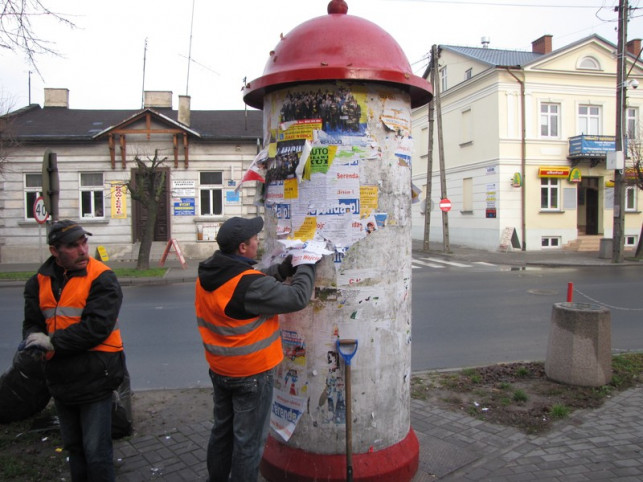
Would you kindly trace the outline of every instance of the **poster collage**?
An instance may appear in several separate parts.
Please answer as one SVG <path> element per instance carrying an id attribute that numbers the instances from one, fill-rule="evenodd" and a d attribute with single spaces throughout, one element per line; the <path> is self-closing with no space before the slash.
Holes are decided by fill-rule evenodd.
<path id="1" fill-rule="evenodd" d="M 264 205 L 267 232 L 274 235 L 275 247 L 262 261 L 268 266 L 286 254 L 293 254 L 293 265 L 318 262 L 324 255 L 332 255 L 339 274 L 344 256 L 351 246 L 378 230 L 386 229 L 387 223 L 398 222 L 382 207 L 382 163 L 393 164 L 393 171 L 400 169 L 410 171 L 412 148 L 410 118 L 410 102 L 396 90 L 386 86 L 336 82 L 312 86 L 302 85 L 274 92 L 266 96 L 264 110 L 265 147 L 257 156 L 241 182 L 253 180 L 262 183 L 260 203 Z M 308 410 L 318 426 L 344 425 L 345 421 L 344 376 L 334 342 L 339 336 L 337 325 L 325 327 L 317 326 L 317 334 L 328 341 L 315 340 L 326 357 L 325 365 L 319 368 L 323 381 L 321 387 L 315 387 L 314 401 L 309 401 L 311 388 L 308 384 L 307 333 L 296 326 L 282 329 L 284 360 L 276 370 L 271 426 L 286 442 L 291 437 L 300 418 Z M 415 192 L 411 186 L 404 194 Z"/>

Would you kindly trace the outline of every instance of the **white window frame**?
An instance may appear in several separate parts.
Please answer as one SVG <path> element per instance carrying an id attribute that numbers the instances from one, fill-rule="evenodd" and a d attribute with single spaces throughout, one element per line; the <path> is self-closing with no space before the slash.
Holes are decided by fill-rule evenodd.
<path id="1" fill-rule="evenodd" d="M 541 178 L 540 199 L 540 207 L 541 211 L 558 212 L 560 211 L 560 204 L 561 186 L 558 178 L 545 177 Z M 543 195 L 546 194 L 546 205 L 543 205 Z"/>
<path id="2" fill-rule="evenodd" d="M 560 103 L 544 102 L 540 106 L 540 137 L 545 138 L 560 138 Z M 542 132 L 544 128 L 545 132 Z"/>
<path id="3" fill-rule="evenodd" d="M 599 61 L 595 58 L 591 56 L 586 56 L 579 60 L 577 65 L 577 69 L 588 70 L 602 70 Z"/>
<path id="4" fill-rule="evenodd" d="M 105 198 L 106 200 L 104 181 L 104 172 L 79 172 L 79 219 L 105 219 Z M 100 180 L 94 181 L 90 178 L 100 176 Z"/>
<path id="5" fill-rule="evenodd" d="M 638 187 L 635 185 L 625 186 L 624 200 L 625 212 L 637 212 L 637 195 Z"/>
<path id="6" fill-rule="evenodd" d="M 448 86 L 447 81 L 447 67 L 445 66 L 439 71 L 440 79 L 440 88 L 442 92 L 446 91 Z"/>
<path id="7" fill-rule="evenodd" d="M 561 238 L 558 236 L 543 236 L 541 239 L 541 247 L 545 249 L 557 249 L 561 247 Z"/>
<path id="8" fill-rule="evenodd" d="M 601 118 L 602 110 L 601 106 L 588 104 L 580 104 L 577 110 L 578 132 L 579 134 L 590 135 L 601 135 Z M 582 112 L 582 110 L 586 110 L 586 112 Z"/>
<path id="9" fill-rule="evenodd" d="M 634 107 L 627 107 L 625 114 L 626 118 L 625 123 L 626 127 L 626 131 L 625 133 L 628 139 L 636 139 L 638 131 L 638 109 Z"/>
<path id="10" fill-rule="evenodd" d="M 224 215 L 224 196 L 223 171 L 215 170 L 199 171 L 199 212 L 201 216 L 210 217 L 220 216 Z M 203 181 L 203 174 L 218 174 L 221 179 L 221 183 L 213 184 L 208 184 Z M 216 201 L 217 196 L 220 204 L 220 212 L 214 212 Z M 208 207 L 204 201 L 204 196 L 207 196 L 207 204 L 209 204 L 209 209 L 207 213 L 203 211 Z"/>
<path id="11" fill-rule="evenodd" d="M 24 191 L 24 219 L 28 221 L 35 220 L 33 209 L 34 202 L 38 197 L 42 195 L 42 173 L 24 173 L 23 181 Z M 39 180 L 39 183 L 35 182 Z"/>

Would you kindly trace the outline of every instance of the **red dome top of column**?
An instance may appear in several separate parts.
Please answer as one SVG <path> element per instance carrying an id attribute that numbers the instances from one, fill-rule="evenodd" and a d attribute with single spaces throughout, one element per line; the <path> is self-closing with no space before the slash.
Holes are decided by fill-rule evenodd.
<path id="1" fill-rule="evenodd" d="M 314 18 L 303 23 L 281 38 L 280 42 L 270 54 L 262 76 L 248 83 L 244 88 L 244 103 L 262 110 L 265 93 L 293 84 L 329 80 L 359 80 L 393 84 L 408 91 L 411 97 L 411 107 L 418 107 L 429 102 L 432 97 L 432 87 L 426 79 L 413 74 L 406 56 L 396 41 L 385 31 L 373 23 L 362 18 L 347 15 L 348 7 L 344 0 L 332 0 L 327 7 L 328 15 Z"/>

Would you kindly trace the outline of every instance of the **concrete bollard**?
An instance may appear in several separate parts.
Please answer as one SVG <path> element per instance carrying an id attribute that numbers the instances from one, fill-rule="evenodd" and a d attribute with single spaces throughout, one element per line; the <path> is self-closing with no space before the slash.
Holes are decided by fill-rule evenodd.
<path id="1" fill-rule="evenodd" d="M 607 308 L 594 304 L 562 302 L 553 305 L 545 369 L 547 377 L 555 381 L 571 385 L 595 387 L 604 385 L 610 382 L 612 376 L 611 367 L 611 317 L 610 312 Z"/>

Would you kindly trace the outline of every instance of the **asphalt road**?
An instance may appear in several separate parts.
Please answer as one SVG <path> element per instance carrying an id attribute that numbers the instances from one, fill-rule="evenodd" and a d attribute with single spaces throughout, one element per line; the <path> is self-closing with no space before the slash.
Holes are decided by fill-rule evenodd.
<path id="1" fill-rule="evenodd" d="M 612 324 L 612 351 L 643 350 L 643 281 L 639 269 L 623 267 L 551 268 L 501 269 L 497 267 L 481 266 L 472 270 L 459 267 L 437 270 L 426 268 L 413 270 L 413 322 L 412 367 L 414 371 L 463 367 L 524 360 L 545 360 L 552 307 L 554 303 L 566 301 L 568 282 L 574 283 L 574 301 L 581 303 L 600 303 L 610 308 Z M 194 313 L 194 286 L 192 282 L 158 286 L 127 286 L 123 288 L 124 300 L 120 318 L 133 390 L 168 388 L 206 387 L 210 384 Z M 2 288 L 0 292 L 0 369 L 8 368 L 21 336 L 22 308 L 22 288 Z"/>

